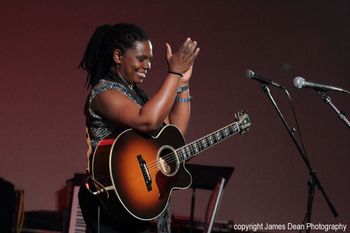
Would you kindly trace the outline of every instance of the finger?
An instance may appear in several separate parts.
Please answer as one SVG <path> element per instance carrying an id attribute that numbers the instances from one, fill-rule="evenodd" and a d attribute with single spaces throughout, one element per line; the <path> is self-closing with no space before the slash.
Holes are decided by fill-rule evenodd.
<path id="1" fill-rule="evenodd" d="M 191 72 L 192 73 L 193 68 L 193 64 L 192 64 L 187 72 Z"/>
<path id="2" fill-rule="evenodd" d="M 198 55 L 200 51 L 200 48 L 196 48 L 196 49 L 193 56 L 194 58 L 195 60 Z"/>
<path id="3" fill-rule="evenodd" d="M 191 53 L 194 53 L 197 47 L 197 41 L 191 41 L 191 42 L 188 47 Z"/>
<path id="4" fill-rule="evenodd" d="M 183 43 L 180 47 L 179 50 L 181 52 L 185 52 L 189 46 L 190 42 L 191 44 L 191 39 L 189 36 Z"/>
<path id="5" fill-rule="evenodd" d="M 188 46 L 189 42 L 190 44 L 191 42 L 192 41 L 190 37 L 186 38 L 186 39 L 183 44 L 184 46 Z"/>
<path id="6" fill-rule="evenodd" d="M 191 63 L 195 60 L 198 55 L 200 50 L 197 46 L 197 42 L 196 41 L 192 41 L 191 45 L 189 45 L 187 53 L 186 60 Z"/>
<path id="7" fill-rule="evenodd" d="M 172 55 L 172 51 L 171 47 L 168 43 L 164 44 L 166 45 L 166 56 L 168 60 L 170 59 Z"/>
<path id="8" fill-rule="evenodd" d="M 193 64 L 194 63 L 196 58 L 198 55 L 200 51 L 200 48 L 196 48 L 193 54 L 188 58 L 188 62 Z"/>
<path id="9" fill-rule="evenodd" d="M 192 56 L 196 49 L 197 45 L 197 41 L 195 41 L 190 38 L 188 38 L 183 45 L 182 50 L 180 50 L 188 56 Z"/>

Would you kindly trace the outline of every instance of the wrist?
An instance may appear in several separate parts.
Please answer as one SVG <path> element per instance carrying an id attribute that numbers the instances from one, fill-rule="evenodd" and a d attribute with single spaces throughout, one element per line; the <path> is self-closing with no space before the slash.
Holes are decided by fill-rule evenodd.
<path id="1" fill-rule="evenodd" d="M 183 76 L 183 74 L 182 73 L 171 70 L 168 70 L 168 74 L 175 75 L 175 76 L 179 76 L 181 79 Z"/>
<path id="2" fill-rule="evenodd" d="M 191 102 L 192 98 L 192 96 L 185 97 L 185 98 L 177 96 L 176 98 L 176 102 L 177 101 L 181 103 L 187 103 Z"/>
<path id="3" fill-rule="evenodd" d="M 180 83 L 179 85 L 182 86 L 189 85 L 189 80 L 183 81 L 183 78 L 181 78 Z"/>
<path id="4" fill-rule="evenodd" d="M 188 83 L 186 84 L 181 84 L 181 82 L 177 89 L 177 94 L 183 93 L 185 91 L 189 89 L 189 84 Z"/>

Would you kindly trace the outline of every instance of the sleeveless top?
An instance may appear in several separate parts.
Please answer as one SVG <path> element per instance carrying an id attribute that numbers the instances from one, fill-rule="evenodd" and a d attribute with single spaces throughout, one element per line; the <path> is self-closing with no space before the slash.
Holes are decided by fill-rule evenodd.
<path id="1" fill-rule="evenodd" d="M 124 83 L 123 79 L 111 73 L 102 79 L 100 80 L 98 84 L 93 87 L 85 105 L 86 124 L 90 138 L 91 142 L 92 149 L 95 149 L 99 141 L 106 136 L 112 134 L 117 134 L 117 135 L 127 129 L 127 128 L 118 127 L 107 119 L 95 112 L 92 108 L 92 102 L 95 97 L 99 94 L 105 91 L 110 90 L 116 90 L 121 92 L 127 96 L 137 104 L 141 106 L 148 100 L 146 96 L 142 90 L 137 87 L 135 87 L 140 94 L 137 94 L 134 90 Z M 139 96 L 141 93 L 142 97 Z"/>
<path id="2" fill-rule="evenodd" d="M 85 110 L 87 133 L 87 138 L 89 147 L 88 156 L 88 161 L 90 160 L 90 156 L 98 144 L 101 139 L 111 134 L 119 134 L 129 128 L 123 127 L 118 127 L 110 121 L 97 113 L 92 109 L 92 102 L 95 97 L 99 94 L 105 91 L 110 90 L 115 90 L 119 91 L 124 94 L 137 104 L 142 107 L 148 100 L 147 96 L 140 88 L 136 86 L 132 88 L 125 83 L 121 78 L 114 73 L 110 72 L 104 78 L 99 81 L 99 83 L 92 88 L 85 105 Z M 171 214 L 169 204 L 165 211 L 158 217 L 157 222 L 157 228 L 159 233 L 171 233 L 171 228 L 170 224 Z"/>

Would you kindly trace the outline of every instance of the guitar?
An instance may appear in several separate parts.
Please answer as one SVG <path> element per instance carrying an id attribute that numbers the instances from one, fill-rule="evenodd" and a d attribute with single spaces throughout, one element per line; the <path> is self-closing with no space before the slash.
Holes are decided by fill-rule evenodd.
<path id="1" fill-rule="evenodd" d="M 147 221 L 157 218 L 167 207 L 172 190 L 177 189 L 186 189 L 192 184 L 192 177 L 185 167 L 185 161 L 189 160 L 201 152 L 206 150 L 233 135 L 238 133 L 243 134 L 250 128 L 251 124 L 248 114 L 243 112 L 235 114 L 235 122 L 228 125 L 186 145 L 183 135 L 174 125 L 167 125 L 160 130 L 156 136 L 152 136 L 144 135 L 132 129 L 127 130 L 118 135 L 109 135 L 100 141 L 93 155 L 91 165 L 91 180 L 104 207 L 113 217 L 123 219 L 131 216 L 140 220 Z"/>

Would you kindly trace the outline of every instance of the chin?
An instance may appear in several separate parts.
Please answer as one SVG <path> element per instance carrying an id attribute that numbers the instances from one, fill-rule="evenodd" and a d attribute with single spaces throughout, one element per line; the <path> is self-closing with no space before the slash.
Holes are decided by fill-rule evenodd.
<path id="1" fill-rule="evenodd" d="M 135 81 L 135 84 L 141 84 L 144 80 L 144 78 L 142 78 L 138 77 Z"/>

